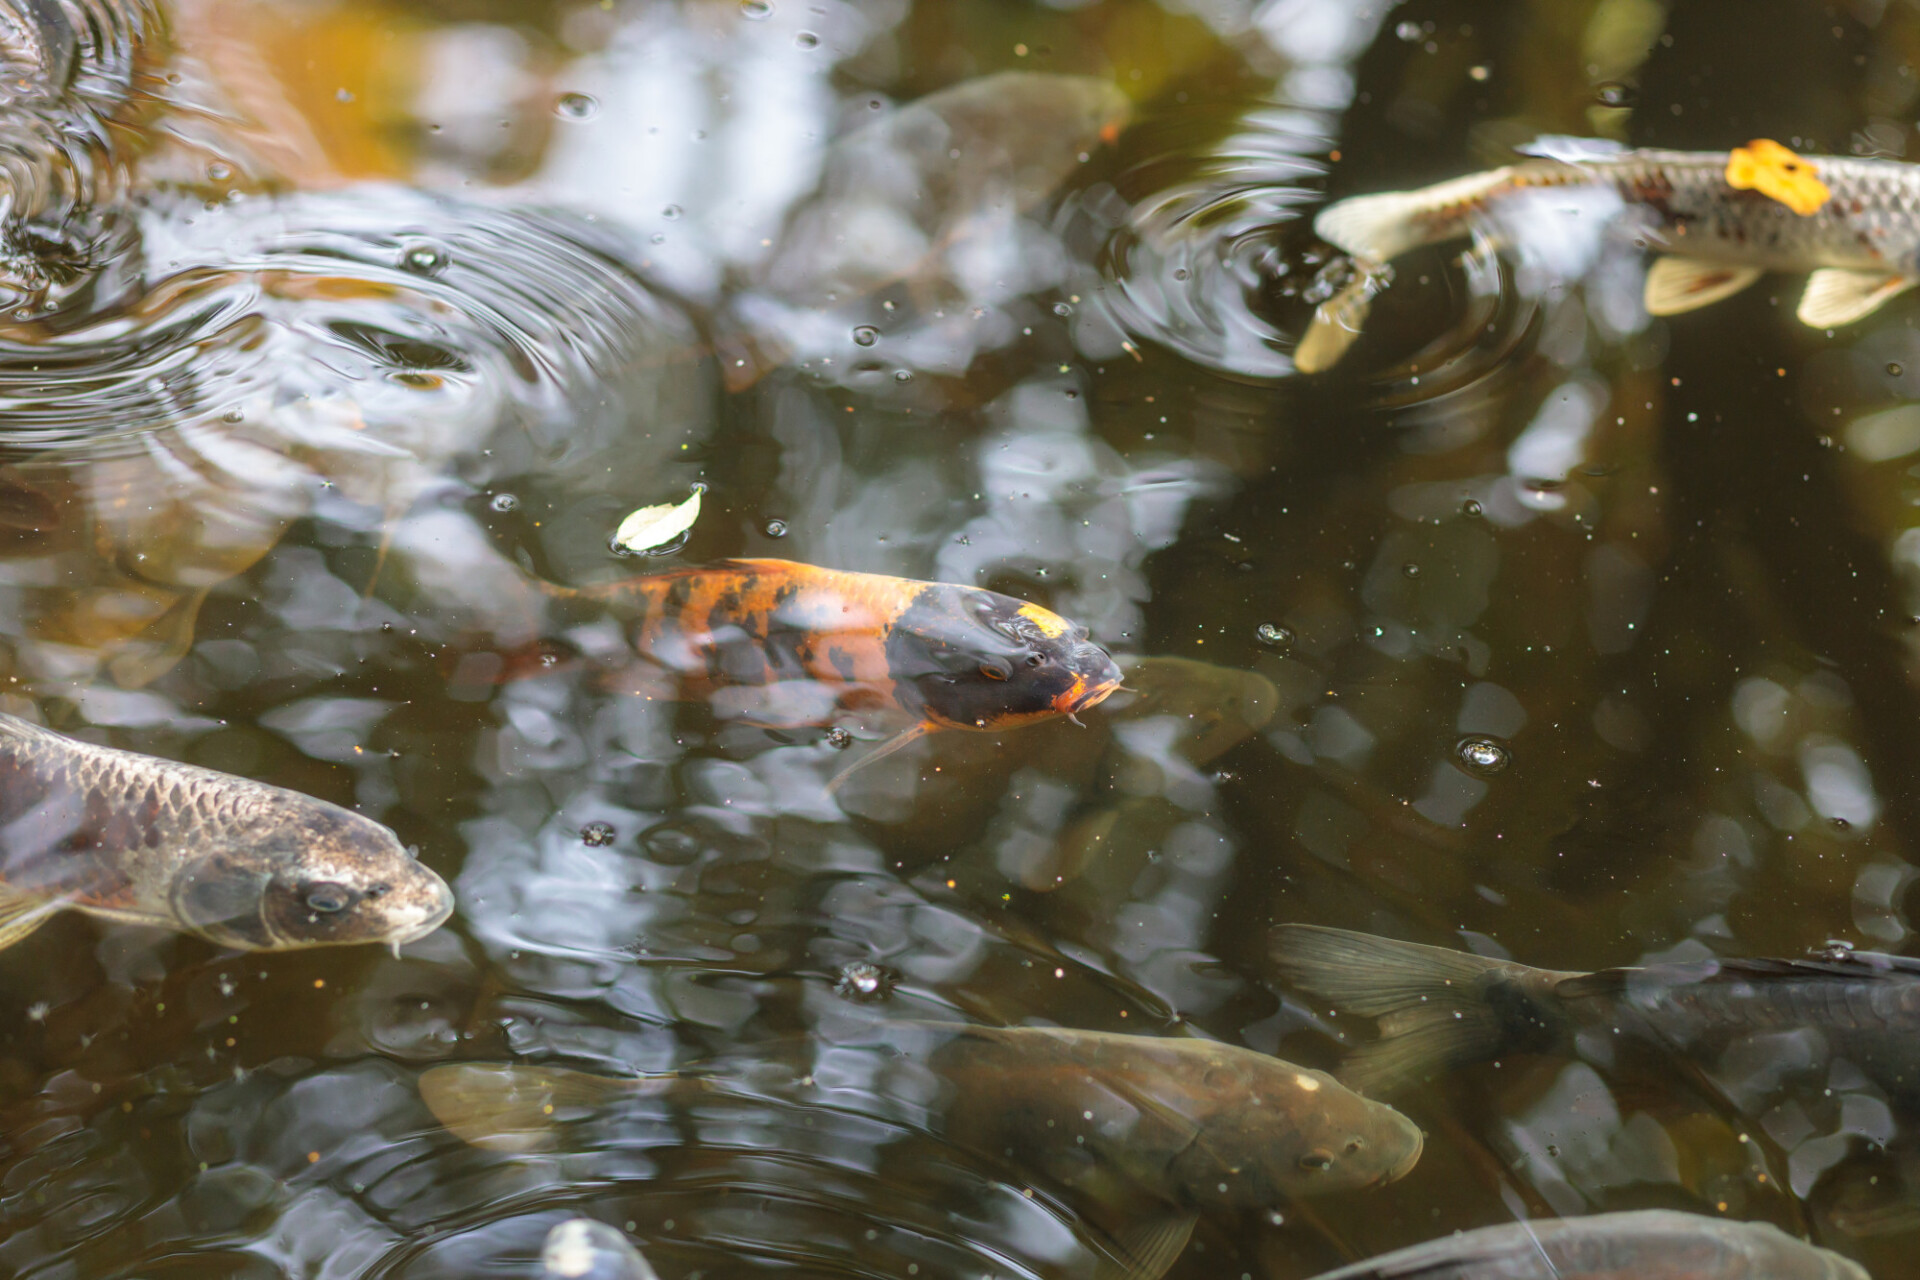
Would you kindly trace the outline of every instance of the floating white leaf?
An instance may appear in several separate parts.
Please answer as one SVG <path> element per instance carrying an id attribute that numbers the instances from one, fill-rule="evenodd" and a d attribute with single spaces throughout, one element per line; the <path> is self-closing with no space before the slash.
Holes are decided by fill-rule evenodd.
<path id="1" fill-rule="evenodd" d="M 684 501 L 641 508 L 631 513 L 621 522 L 614 536 L 615 548 L 635 553 L 648 553 L 671 543 L 689 530 L 699 517 L 702 488 L 696 488 Z"/>

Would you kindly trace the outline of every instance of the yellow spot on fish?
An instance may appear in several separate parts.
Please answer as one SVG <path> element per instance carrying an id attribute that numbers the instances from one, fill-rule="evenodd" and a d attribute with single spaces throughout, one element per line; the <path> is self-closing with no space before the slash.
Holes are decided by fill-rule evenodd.
<path id="1" fill-rule="evenodd" d="M 1756 139 L 1743 148 L 1736 148 L 1730 153 L 1725 175 L 1727 183 L 1735 189 L 1754 190 L 1790 208 L 1798 215 L 1807 216 L 1819 210 L 1832 197 L 1829 188 L 1818 178 L 1814 165 L 1773 140 Z"/>
<path id="2" fill-rule="evenodd" d="M 1296 1076 L 1296 1082 L 1299 1088 L 1306 1092 L 1313 1092 L 1321 1089 L 1321 1082 L 1308 1075 L 1303 1074 Z"/>
<path id="3" fill-rule="evenodd" d="M 1017 611 L 1019 615 L 1033 622 L 1047 639 L 1056 638 L 1069 630 L 1071 624 L 1057 614 L 1038 605 L 1029 603 L 1021 606 Z"/>

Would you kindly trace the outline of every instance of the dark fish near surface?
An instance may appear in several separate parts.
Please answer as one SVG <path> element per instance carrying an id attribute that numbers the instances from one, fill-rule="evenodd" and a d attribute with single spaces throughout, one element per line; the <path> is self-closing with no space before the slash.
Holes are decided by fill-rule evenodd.
<path id="1" fill-rule="evenodd" d="M 1272 935 L 1272 957 L 1291 983 L 1346 1010 L 1379 1019 L 1380 1038 L 1357 1051 L 1339 1073 L 1347 1083 L 1372 1093 L 1394 1088 L 1436 1071 L 1518 1052 L 1577 1053 L 1592 1032 L 1595 1046 L 1633 1039 L 1682 1056 L 1708 1058 L 1744 1036 L 1807 1029 L 1822 1038 L 1829 1058 L 1850 1061 L 1894 1102 L 1920 1109 L 1920 959 L 1850 951 L 1819 959 L 1720 959 L 1583 973 L 1545 970 L 1445 949 L 1316 926 L 1282 925 Z"/>
<path id="2" fill-rule="evenodd" d="M 1385 279 L 1378 268 L 1411 249 L 1466 237 L 1497 207 L 1542 191 L 1606 190 L 1645 218 L 1644 237 L 1661 254 L 1646 277 L 1645 302 L 1649 314 L 1672 315 L 1717 302 L 1751 285 L 1766 271 L 1812 272 L 1797 314 L 1806 325 L 1825 329 L 1853 323 L 1920 281 L 1920 166 L 1884 159 L 1797 156 L 1766 139 L 1726 152 L 1627 150 L 1601 140 L 1542 138 L 1524 151 L 1535 158 L 1417 190 L 1356 197 L 1330 204 L 1314 220 L 1317 234 L 1356 258 L 1360 277 L 1320 308 L 1294 356 L 1302 372 L 1318 372 L 1338 361 L 1358 334 L 1372 297 Z M 1541 216 L 1593 216 L 1593 209 L 1561 210 L 1542 204 Z"/>
<path id="3" fill-rule="evenodd" d="M 1266 1208 L 1301 1197 L 1377 1187 L 1407 1174 L 1418 1160 L 1424 1142 L 1419 1128 L 1395 1110 L 1351 1092 L 1329 1076 L 1242 1048 L 1208 1041 L 1048 1028 L 954 1027 L 954 1034 L 926 1056 L 924 1065 L 946 1085 L 940 1124 L 945 1139 L 1086 1196 L 1091 1204 L 1146 1203 L 1127 1227 L 1115 1231 L 1123 1271 L 1136 1277 L 1159 1275 L 1184 1248 L 1199 1210 Z M 419 1078 L 421 1095 L 441 1123 L 470 1144 L 515 1153 L 557 1146 L 558 1110 L 598 1107 L 712 1079 L 693 1075 L 619 1079 L 560 1069 L 490 1064 L 458 1064 L 432 1068 Z"/>
<path id="4" fill-rule="evenodd" d="M 1793 1238 L 1771 1224 L 1734 1222 L 1664 1209 L 1607 1213 L 1576 1218 L 1509 1223 L 1461 1233 L 1383 1255 L 1318 1276 L 1314 1280 L 1871 1280 L 1863 1267 L 1835 1253 Z"/>
<path id="5" fill-rule="evenodd" d="M 632 639 L 637 652 L 680 676 L 692 689 L 710 692 L 734 686 L 786 687 L 829 693 L 832 702 L 800 705 L 790 722 L 823 723 L 837 710 L 896 708 L 914 719 L 914 726 L 857 762 L 864 765 L 937 728 L 1002 731 L 1087 709 L 1119 687 L 1121 673 L 1109 655 L 1088 640 L 1086 630 L 1035 604 L 978 588 L 835 570 L 779 560 L 751 559 L 657 574 L 560 594 L 606 599 L 641 614 Z"/>
<path id="6" fill-rule="evenodd" d="M 70 908 L 105 918 L 190 932 L 222 945 L 260 951 L 355 943 L 402 944 L 430 933 L 449 917 L 454 902 L 446 882 L 411 856 L 389 829 L 357 813 L 299 793 L 219 772 L 74 740 L 11 716 L 0 715 L 0 948 L 21 940 L 59 909 Z"/>
<path id="7" fill-rule="evenodd" d="M 559 1224 L 548 1233 L 542 1251 L 542 1280 L 658 1280 L 656 1272 L 620 1231 L 610 1225 L 586 1218 L 575 1218 Z"/>

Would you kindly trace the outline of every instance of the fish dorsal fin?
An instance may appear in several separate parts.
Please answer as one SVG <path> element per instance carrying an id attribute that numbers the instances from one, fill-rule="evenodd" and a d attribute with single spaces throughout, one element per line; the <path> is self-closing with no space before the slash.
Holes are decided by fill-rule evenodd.
<path id="1" fill-rule="evenodd" d="M 1538 136 L 1530 142 L 1513 148 L 1518 154 L 1570 163 L 1577 163 L 1616 158 L 1629 148 L 1615 140 L 1567 135 L 1546 134 Z"/>
<path id="2" fill-rule="evenodd" d="M 1833 328 L 1850 324 L 1872 313 L 1892 298 L 1912 287 L 1920 280 L 1890 272 L 1842 268 L 1822 268 L 1811 273 L 1797 312 L 1798 320 L 1811 328 Z"/>
<path id="3" fill-rule="evenodd" d="M 1169 1270 L 1189 1243 L 1197 1221 L 1197 1214 L 1186 1212 L 1148 1219 L 1111 1233 L 1111 1247 L 1101 1259 L 1096 1271 L 1097 1280 L 1157 1280 Z"/>
<path id="4" fill-rule="evenodd" d="M 1669 255 L 1657 258 L 1648 271 L 1644 294 L 1646 311 L 1653 316 L 1676 315 L 1718 302 L 1750 286 L 1762 275 L 1762 269 Z"/>
<path id="5" fill-rule="evenodd" d="M 504 1064 L 459 1063 L 432 1068 L 422 1074 L 417 1085 L 423 1100 L 442 1125 L 468 1144 L 485 1149 L 518 1153 L 551 1150 L 557 1145 L 562 1109 L 597 1107 L 624 1093 L 646 1089 L 649 1081 L 599 1076 L 573 1070 Z"/>
<path id="6" fill-rule="evenodd" d="M 67 902 L 62 898 L 50 899 L 23 894 L 0 886 L 0 951 L 15 944 L 34 932 L 54 914 L 64 908 Z"/>

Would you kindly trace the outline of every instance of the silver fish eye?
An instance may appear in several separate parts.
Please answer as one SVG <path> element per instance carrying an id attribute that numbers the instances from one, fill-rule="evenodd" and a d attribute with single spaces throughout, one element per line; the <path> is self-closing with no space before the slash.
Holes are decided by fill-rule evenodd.
<path id="1" fill-rule="evenodd" d="M 318 913 L 329 914 L 343 910 L 351 903 L 351 893 L 345 886 L 329 882 L 318 882 L 308 886 L 305 899 L 308 908 Z"/>

